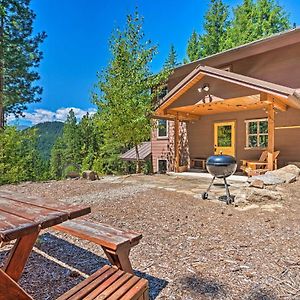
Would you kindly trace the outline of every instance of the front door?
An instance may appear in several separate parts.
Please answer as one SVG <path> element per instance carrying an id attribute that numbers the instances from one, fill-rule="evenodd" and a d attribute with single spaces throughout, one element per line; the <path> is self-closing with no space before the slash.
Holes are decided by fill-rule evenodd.
<path id="1" fill-rule="evenodd" d="M 216 155 L 221 154 L 235 156 L 235 124 L 234 120 L 229 122 L 222 122 L 214 123 L 214 154 Z"/>

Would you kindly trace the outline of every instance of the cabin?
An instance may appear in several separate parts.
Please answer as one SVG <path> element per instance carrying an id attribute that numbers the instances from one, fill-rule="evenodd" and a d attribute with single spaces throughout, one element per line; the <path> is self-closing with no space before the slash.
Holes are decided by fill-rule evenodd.
<path id="1" fill-rule="evenodd" d="M 257 160 L 263 151 L 267 151 L 267 165 L 269 170 L 274 170 L 274 152 L 279 151 L 278 164 L 279 168 L 291 162 L 300 162 L 300 28 L 297 28 L 243 45 L 175 68 L 168 80 L 165 89 L 165 95 L 159 99 L 154 115 L 154 125 L 151 137 L 152 160 L 154 172 L 183 171 L 202 163 L 208 157 L 214 154 L 226 154 L 234 156 L 239 164 L 243 160 Z"/>

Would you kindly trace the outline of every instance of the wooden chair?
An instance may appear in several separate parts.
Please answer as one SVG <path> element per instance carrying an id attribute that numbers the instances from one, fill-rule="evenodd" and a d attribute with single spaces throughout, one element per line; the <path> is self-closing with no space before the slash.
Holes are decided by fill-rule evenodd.
<path id="1" fill-rule="evenodd" d="M 268 152 L 267 151 L 263 151 L 258 161 L 250 160 L 242 160 L 242 164 L 241 169 L 244 172 L 249 176 L 253 176 L 260 175 L 265 173 L 270 170 L 267 168 L 268 164 L 267 160 L 268 156 Z M 278 157 L 280 153 L 280 151 L 275 151 L 274 154 L 273 159 L 274 169 L 276 170 L 278 165 L 277 160 Z"/>
<path id="2" fill-rule="evenodd" d="M 269 151 L 263 151 L 261 154 L 261 155 L 257 162 L 262 163 L 267 162 L 268 152 Z M 240 168 L 243 172 L 245 172 L 247 167 L 249 167 L 248 164 L 250 162 L 254 162 L 256 161 L 250 160 L 241 160 L 242 164 Z"/>

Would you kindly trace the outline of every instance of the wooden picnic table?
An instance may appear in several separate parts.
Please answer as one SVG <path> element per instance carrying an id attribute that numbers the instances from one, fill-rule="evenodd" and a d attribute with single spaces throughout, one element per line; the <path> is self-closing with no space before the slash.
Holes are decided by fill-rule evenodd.
<path id="1" fill-rule="evenodd" d="M 14 245 L 0 273 L 0 299 L 9 299 L 10 289 L 12 295 L 17 292 L 19 295 L 18 299 L 26 299 L 26 293 L 17 283 L 21 276 L 29 256 L 40 232 L 42 230 L 64 222 L 90 213 L 91 211 L 90 207 L 63 203 L 62 201 L 26 196 L 22 194 L 3 190 L 0 190 L 0 244 L 16 240 Z"/>

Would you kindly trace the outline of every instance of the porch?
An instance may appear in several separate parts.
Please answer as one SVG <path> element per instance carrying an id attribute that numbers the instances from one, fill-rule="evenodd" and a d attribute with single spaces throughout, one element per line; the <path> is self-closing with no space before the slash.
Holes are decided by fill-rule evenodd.
<path id="1" fill-rule="evenodd" d="M 287 148 L 289 141 L 292 145 L 294 141 L 280 129 L 300 128 L 297 122 L 299 118 L 300 100 L 299 91 L 291 88 L 227 71 L 204 66 L 199 66 L 171 90 L 165 97 L 163 102 L 156 110 L 155 114 L 156 118 L 174 120 L 174 170 L 177 174 L 184 169 L 180 163 L 180 122 L 186 122 L 190 150 L 189 157 L 206 157 L 221 153 L 235 156 L 237 160 L 251 158 L 258 158 L 263 150 L 267 150 L 267 170 L 274 170 L 274 152 L 282 147 Z M 255 130 L 253 123 L 250 128 L 245 122 L 257 122 Z M 275 145 L 275 130 L 278 141 Z M 279 119 L 275 126 L 275 118 Z M 294 159 L 292 156 L 286 159 Z"/>

